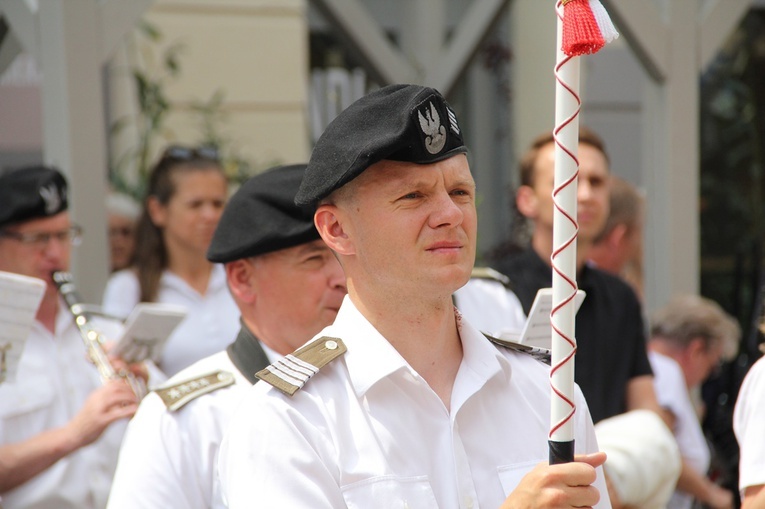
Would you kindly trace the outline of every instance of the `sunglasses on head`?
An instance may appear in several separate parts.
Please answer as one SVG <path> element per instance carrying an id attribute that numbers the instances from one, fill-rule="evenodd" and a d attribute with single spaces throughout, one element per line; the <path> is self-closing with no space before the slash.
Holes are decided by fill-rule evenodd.
<path id="1" fill-rule="evenodd" d="M 167 147 L 163 153 L 162 158 L 170 158 L 185 161 L 199 159 L 204 159 L 218 161 L 219 159 L 219 153 L 216 147 L 211 146 L 189 147 L 178 145 L 172 145 Z"/>

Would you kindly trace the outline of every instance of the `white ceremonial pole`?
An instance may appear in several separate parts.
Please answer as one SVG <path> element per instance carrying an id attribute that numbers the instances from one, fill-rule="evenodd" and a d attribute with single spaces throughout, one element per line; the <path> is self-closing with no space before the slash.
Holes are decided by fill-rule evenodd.
<path id="1" fill-rule="evenodd" d="M 556 0 L 557 28 L 556 62 L 555 123 L 554 136 L 555 140 L 554 209 L 553 227 L 552 280 L 553 304 L 551 314 L 552 335 L 551 384 L 551 427 L 549 435 L 550 464 L 574 461 L 574 358 L 576 351 L 575 327 L 576 265 L 577 233 L 578 142 L 579 120 L 581 101 L 579 97 L 580 69 L 579 57 L 566 55 L 562 49 L 563 17 L 563 0 Z"/>

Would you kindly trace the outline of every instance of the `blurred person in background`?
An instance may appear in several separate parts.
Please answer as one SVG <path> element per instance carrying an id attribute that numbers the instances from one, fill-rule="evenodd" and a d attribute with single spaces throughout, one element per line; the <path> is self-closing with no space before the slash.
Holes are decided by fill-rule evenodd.
<path id="1" fill-rule="evenodd" d="M 644 198 L 633 184 L 613 174 L 609 183 L 609 214 L 604 228 L 594 239 L 589 252 L 589 258 L 597 268 L 619 276 L 631 285 L 638 297 L 642 300 L 643 291 L 642 286 L 643 273 L 642 266 L 642 244 L 644 205 Z"/>
<path id="2" fill-rule="evenodd" d="M 228 197 L 228 182 L 215 149 L 205 147 L 193 148 L 170 145 L 162 154 L 150 173 L 142 214 L 138 221 L 134 261 L 131 267 L 115 273 L 108 281 L 103 300 L 104 312 L 117 316 L 128 316 L 138 302 L 159 302 L 183 306 L 188 314 L 168 338 L 158 366 L 166 375 L 171 376 L 191 364 L 226 347 L 239 329 L 239 312 L 228 290 L 223 266 L 208 261 L 206 253 Z"/>
<path id="3" fill-rule="evenodd" d="M 603 140 L 593 131 L 583 127 L 579 131 L 579 171 L 577 193 L 578 236 L 576 257 L 577 281 L 579 287 L 587 294 L 576 316 L 577 354 L 575 360 L 575 379 L 585 396 L 594 422 L 635 409 L 659 410 L 653 386 L 651 369 L 647 358 L 645 334 L 641 303 L 630 286 L 621 279 L 588 263 L 590 249 L 594 240 L 603 229 L 609 216 L 609 200 L 610 162 Z M 551 256 L 553 252 L 553 203 L 555 146 L 552 132 L 537 136 L 520 161 L 520 184 L 515 195 L 516 218 L 513 227 L 517 232 L 525 225 L 531 226 L 531 238 L 527 246 L 521 247 L 522 239 L 514 239 L 516 252 L 511 252 L 509 247 L 495 252 L 492 267 L 509 277 L 511 288 L 522 304 L 524 313 L 528 314 L 538 290 L 552 286 Z"/>
<path id="4" fill-rule="evenodd" d="M 738 323 L 715 302 L 697 295 L 682 295 L 674 298 L 654 314 L 651 321 L 649 348 L 649 358 L 654 374 L 654 386 L 666 421 L 670 422 L 683 460 L 682 467 L 676 490 L 667 507 L 671 509 L 691 509 L 695 500 L 713 509 L 731 509 L 734 505 L 733 493 L 719 486 L 707 477 L 711 456 L 711 452 L 701 426 L 701 416 L 704 410 L 700 403 L 700 386 L 718 367 L 722 361 L 732 358 L 736 353 L 741 333 Z M 765 429 L 765 422 L 761 422 L 759 430 L 761 434 Z"/>
<path id="5" fill-rule="evenodd" d="M 140 205 L 127 194 L 112 192 L 107 195 L 106 204 L 108 216 L 108 234 L 110 250 L 110 264 L 112 272 L 127 268 L 131 265 L 135 247 L 135 240 L 136 224 L 141 212 Z"/>
<path id="6" fill-rule="evenodd" d="M 67 182 L 57 168 L 34 166 L 3 172 L 0 176 L 0 271 L 38 278 L 46 282 L 45 292 L 20 358 L 15 381 L 0 383 L 0 493 L 3 509 L 100 509 L 105 506 L 117 460 L 117 455 L 127 419 L 133 415 L 138 405 L 136 396 L 124 380 L 112 380 L 103 385 L 97 369 L 88 359 L 81 335 L 52 278 L 52 272 L 69 270 L 72 246 L 77 244 L 82 233 L 68 213 Z M 13 313 L 13 309 L 0 309 L 7 317 Z"/>

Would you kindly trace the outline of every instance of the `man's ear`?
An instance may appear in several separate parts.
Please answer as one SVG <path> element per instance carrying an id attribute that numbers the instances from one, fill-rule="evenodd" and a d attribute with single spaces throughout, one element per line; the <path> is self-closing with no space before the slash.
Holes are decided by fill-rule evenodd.
<path id="1" fill-rule="evenodd" d="M 616 248 L 620 247 L 624 242 L 627 237 L 628 231 L 627 225 L 623 224 L 619 224 L 615 226 L 607 236 L 609 246 Z"/>
<path id="2" fill-rule="evenodd" d="M 256 288 L 253 276 L 254 267 L 251 259 L 240 259 L 225 264 L 225 268 L 228 284 L 230 291 L 236 300 L 249 304 L 254 304 L 256 297 Z"/>
<path id="3" fill-rule="evenodd" d="M 314 221 L 317 229 L 322 238 L 329 248 L 341 255 L 350 255 L 355 254 L 355 249 L 348 231 L 349 223 L 343 213 L 337 206 L 330 204 L 323 204 L 318 207 L 314 216 Z"/>
<path id="4" fill-rule="evenodd" d="M 708 355 L 707 354 L 707 345 L 704 339 L 700 337 L 696 337 L 689 342 L 687 348 L 688 355 L 692 358 L 696 358 Z"/>
<path id="5" fill-rule="evenodd" d="M 532 219 L 537 216 L 538 200 L 532 187 L 526 185 L 522 185 L 517 189 L 516 196 L 516 204 L 519 211 L 523 216 Z"/>

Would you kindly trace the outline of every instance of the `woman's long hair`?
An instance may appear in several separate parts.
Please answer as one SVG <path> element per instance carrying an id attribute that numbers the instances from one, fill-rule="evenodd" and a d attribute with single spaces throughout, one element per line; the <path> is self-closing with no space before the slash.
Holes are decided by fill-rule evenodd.
<path id="1" fill-rule="evenodd" d="M 134 254 L 133 265 L 139 282 L 141 302 L 152 302 L 157 299 L 160 279 L 169 262 L 169 258 L 163 235 L 162 229 L 154 224 L 149 213 L 148 204 L 152 197 L 164 206 L 167 205 L 177 190 L 177 176 L 198 171 L 218 171 L 225 177 L 223 169 L 214 150 L 201 148 L 195 149 L 178 146 L 171 146 L 166 149 L 151 171 L 141 214 L 137 224 L 136 235 L 136 249 Z"/>

